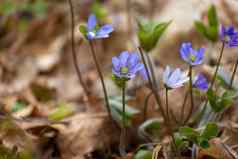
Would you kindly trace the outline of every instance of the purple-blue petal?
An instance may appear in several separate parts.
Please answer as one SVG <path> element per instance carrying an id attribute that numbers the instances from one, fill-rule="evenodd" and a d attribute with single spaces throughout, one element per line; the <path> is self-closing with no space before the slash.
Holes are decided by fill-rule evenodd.
<path id="1" fill-rule="evenodd" d="M 112 59 L 113 69 L 118 72 L 118 70 L 119 72 L 121 68 L 120 65 L 120 59 L 119 61 L 118 57 L 113 57 Z"/>
<path id="2" fill-rule="evenodd" d="M 127 51 L 123 51 L 119 56 L 120 63 L 121 67 L 123 67 L 127 66 L 127 62 L 130 55 L 131 54 Z"/>
<path id="3" fill-rule="evenodd" d="M 139 55 L 136 53 L 131 53 L 129 57 L 128 58 L 127 62 L 127 66 L 129 69 L 133 69 L 133 67 L 134 67 L 139 63 L 140 59 Z"/>
<path id="4" fill-rule="evenodd" d="M 109 35 L 112 31 L 113 33 L 113 29 L 114 30 L 112 25 L 108 24 L 103 26 L 97 31 L 96 36 L 98 38 L 105 38 L 109 37 Z"/>
<path id="5" fill-rule="evenodd" d="M 204 76 L 203 74 L 198 74 L 195 78 L 193 82 L 193 85 L 194 87 L 204 91 L 208 89 L 208 84 L 207 80 Z"/>
<path id="6" fill-rule="evenodd" d="M 146 70 L 143 64 L 143 68 L 139 71 L 139 73 L 143 80 L 147 80 L 148 78 Z"/>
<path id="7" fill-rule="evenodd" d="M 188 62 L 189 60 L 189 56 L 191 52 L 192 46 L 192 44 L 190 43 L 182 43 L 180 50 L 180 54 L 183 60 Z"/>
<path id="8" fill-rule="evenodd" d="M 91 14 L 88 19 L 87 26 L 88 31 L 93 31 L 97 24 L 97 20 L 95 15 L 93 14 Z"/>

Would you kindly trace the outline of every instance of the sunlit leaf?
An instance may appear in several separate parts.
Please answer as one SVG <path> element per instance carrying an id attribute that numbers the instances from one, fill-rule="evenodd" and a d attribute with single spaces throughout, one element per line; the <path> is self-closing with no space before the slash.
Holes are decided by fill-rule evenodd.
<path id="1" fill-rule="evenodd" d="M 74 109 L 68 104 L 62 103 L 56 108 L 57 109 L 48 115 L 49 120 L 56 121 L 62 120 L 63 119 L 73 114 L 74 113 Z"/>
<path id="2" fill-rule="evenodd" d="M 138 151 L 137 151 L 134 157 L 132 158 L 135 159 L 151 159 L 152 157 L 152 152 L 148 150 L 144 150 L 142 149 Z"/>
<path id="3" fill-rule="evenodd" d="M 109 101 L 112 113 L 113 118 L 117 121 L 122 124 L 123 115 L 122 104 L 122 100 L 117 98 L 110 97 Z M 129 107 L 126 103 L 125 108 L 125 114 L 126 124 L 128 127 L 131 123 L 131 121 L 135 115 L 139 113 L 139 111 L 131 107 Z"/>

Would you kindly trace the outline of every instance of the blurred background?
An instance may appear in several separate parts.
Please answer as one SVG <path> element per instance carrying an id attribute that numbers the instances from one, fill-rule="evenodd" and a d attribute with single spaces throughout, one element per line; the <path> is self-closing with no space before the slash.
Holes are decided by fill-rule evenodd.
<path id="1" fill-rule="evenodd" d="M 111 80 L 111 58 L 125 50 L 136 51 L 139 44 L 136 34 L 138 29 L 137 18 L 144 18 L 160 22 L 171 21 L 170 25 L 160 39 L 156 48 L 151 52 L 155 63 L 157 76 L 160 78 L 162 70 L 166 65 L 179 66 L 185 69 L 185 65 L 179 57 L 179 49 L 182 42 L 192 42 L 195 47 L 206 47 L 206 64 L 197 69 L 204 72 L 209 77 L 216 61 L 221 44 L 217 42 L 213 42 L 208 40 L 196 30 L 194 22 L 199 21 L 208 22 L 207 14 L 209 7 L 214 3 L 220 24 L 233 25 L 238 29 L 238 0 L 96 0 L 72 0 L 75 14 L 75 40 L 78 63 L 84 80 L 92 95 L 89 105 L 78 80 L 73 63 L 71 51 L 71 39 L 70 35 L 71 23 L 69 5 L 67 0 L 0 0 L 0 104 L 2 112 L 0 116 L 1 123 L 0 130 L 0 152 L 10 152 L 14 150 L 20 151 L 26 159 L 33 154 L 38 158 L 46 159 L 51 158 L 76 159 L 85 158 L 98 158 L 106 146 L 118 143 L 117 133 L 112 133 L 112 129 L 104 112 L 101 85 L 91 56 L 88 42 L 83 37 L 79 30 L 79 25 L 85 24 L 90 13 L 95 13 L 100 24 L 109 23 L 113 25 L 115 30 L 109 38 L 96 41 L 97 55 L 104 73 L 108 91 L 110 95 L 116 95 L 120 93 Z M 137 100 L 130 103 L 141 103 L 148 90 L 141 87 L 141 80 L 136 80 L 134 84 L 129 84 L 128 94 L 136 96 Z M 225 69 L 229 72 L 238 56 L 238 48 L 226 49 L 222 63 Z M 53 125 L 48 120 L 58 122 L 67 117 L 67 123 L 57 123 Z M 5 117 L 6 112 L 12 115 L 14 119 Z M 151 112 L 150 116 L 157 115 Z M 238 115 L 234 115 L 235 121 Z M 135 91 L 139 86 L 139 90 Z"/>

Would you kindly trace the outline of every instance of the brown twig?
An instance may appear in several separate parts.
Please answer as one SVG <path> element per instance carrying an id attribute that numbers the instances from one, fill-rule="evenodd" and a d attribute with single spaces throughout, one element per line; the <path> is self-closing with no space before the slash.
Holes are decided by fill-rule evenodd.
<path id="1" fill-rule="evenodd" d="M 231 79 L 230 83 L 230 87 L 229 85 L 230 89 L 232 89 L 233 84 L 235 77 L 236 71 L 237 73 L 238 63 L 238 58 L 237 58 L 234 68 Z"/>
<path id="2" fill-rule="evenodd" d="M 82 75 L 80 69 L 78 65 L 77 56 L 75 46 L 75 36 L 74 31 L 75 25 L 74 10 L 72 0 L 68 0 L 68 3 L 70 7 L 71 23 L 71 44 L 72 54 L 74 66 L 76 70 L 77 75 L 80 83 L 82 87 L 84 92 L 86 93 L 87 97 L 89 96 L 89 92 L 83 80 Z M 81 40 L 82 42 L 82 39 Z"/>

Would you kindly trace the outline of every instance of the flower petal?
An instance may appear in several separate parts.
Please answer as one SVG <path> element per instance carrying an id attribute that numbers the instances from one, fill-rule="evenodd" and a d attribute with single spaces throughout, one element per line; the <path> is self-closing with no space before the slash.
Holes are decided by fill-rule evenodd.
<path id="1" fill-rule="evenodd" d="M 113 57 L 112 59 L 113 69 L 116 71 L 120 71 L 120 59 L 119 61 L 118 57 Z"/>
<path id="2" fill-rule="evenodd" d="M 131 54 L 127 51 L 123 51 L 120 55 L 119 58 L 121 67 L 123 67 L 127 66 L 127 62 L 130 55 Z"/>
<path id="3" fill-rule="evenodd" d="M 199 75 L 195 76 L 193 83 L 193 85 L 196 89 L 197 88 L 201 90 L 207 90 L 208 88 L 208 83 L 206 78 L 200 73 L 201 74 L 197 74 Z"/>
<path id="4" fill-rule="evenodd" d="M 166 84 L 169 78 L 170 72 L 170 67 L 168 66 L 166 66 L 166 68 L 164 72 L 163 73 L 163 82 Z"/>
<path id="5" fill-rule="evenodd" d="M 136 53 L 131 53 L 127 61 L 127 66 L 129 69 L 133 69 L 133 67 L 134 67 L 140 62 L 140 58 L 138 54 Z"/>
<path id="6" fill-rule="evenodd" d="M 98 38 L 106 38 L 110 36 L 108 34 L 112 32 L 114 31 L 112 30 L 114 30 L 112 25 L 108 24 L 103 26 L 97 31 L 96 36 Z"/>
<path id="7" fill-rule="evenodd" d="M 88 31 L 92 31 L 96 26 L 97 24 L 97 20 L 95 15 L 93 14 L 91 14 L 88 19 L 87 26 Z"/>
<path id="8" fill-rule="evenodd" d="M 182 59 L 187 62 L 189 62 L 189 57 L 191 53 L 192 45 L 191 43 L 182 43 L 180 50 L 180 54 Z"/>

